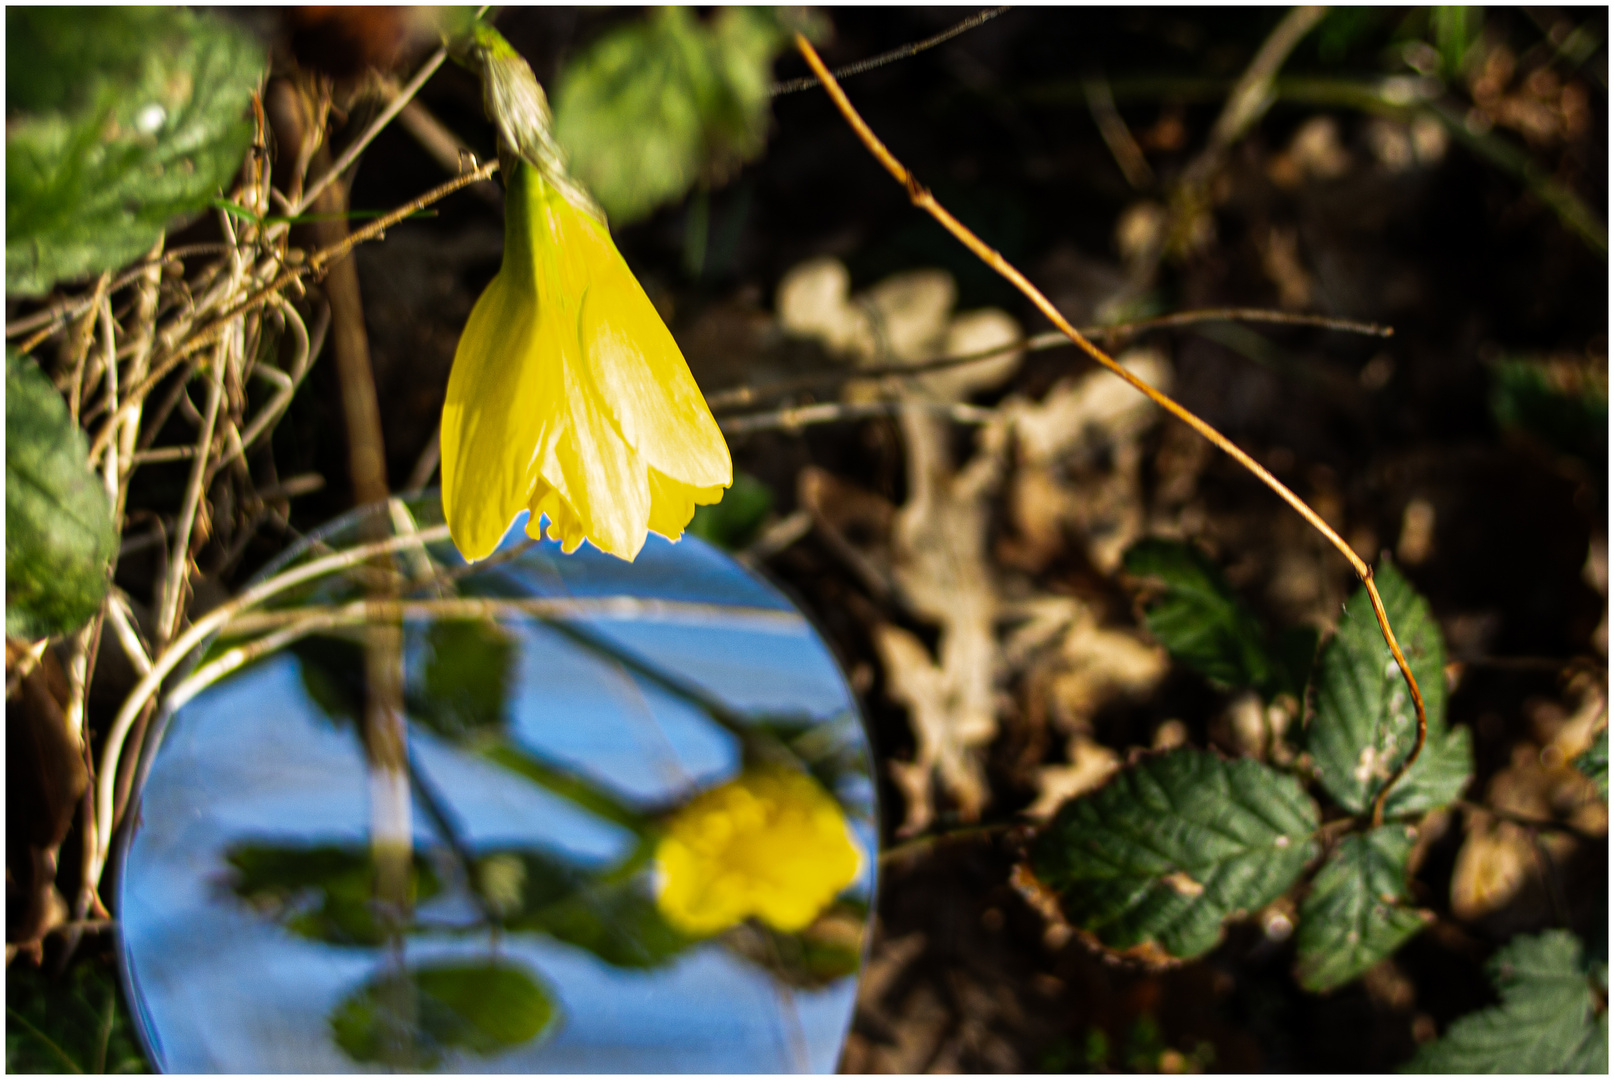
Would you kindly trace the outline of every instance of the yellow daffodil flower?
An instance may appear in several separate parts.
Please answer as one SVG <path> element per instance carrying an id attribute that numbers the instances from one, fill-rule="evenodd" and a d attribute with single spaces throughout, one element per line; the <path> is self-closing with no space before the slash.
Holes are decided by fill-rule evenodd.
<path id="1" fill-rule="evenodd" d="M 461 554 L 471 562 L 490 555 L 520 510 L 529 510 L 528 534 L 538 537 L 541 515 L 549 518 L 549 535 L 570 552 L 586 539 L 602 550 L 631 561 L 643 546 L 647 530 L 677 540 L 698 505 L 717 502 L 733 477 L 728 449 L 674 339 L 619 253 L 597 208 L 567 177 L 549 134 L 547 105 L 527 65 L 500 40 L 483 50 L 485 98 L 500 131 L 507 194 L 504 256 L 501 269 L 475 305 L 456 350 L 441 425 L 442 498 L 451 534 Z"/>
<path id="2" fill-rule="evenodd" d="M 659 880 L 657 904 L 671 925 L 692 936 L 711 935 L 753 916 L 782 931 L 793 932 L 806 928 L 858 874 L 861 854 L 834 799 L 809 776 L 782 768 L 762 767 L 746 771 L 738 779 L 702 794 L 671 816 L 655 854 Z"/>

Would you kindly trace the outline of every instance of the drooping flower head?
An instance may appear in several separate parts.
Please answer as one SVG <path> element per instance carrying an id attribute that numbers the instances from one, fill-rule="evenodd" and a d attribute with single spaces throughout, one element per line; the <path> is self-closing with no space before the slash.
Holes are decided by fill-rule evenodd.
<path id="1" fill-rule="evenodd" d="M 729 452 L 676 343 L 616 248 L 599 209 L 567 175 L 549 132 L 548 107 L 529 67 L 495 32 L 481 26 L 472 53 L 483 72 L 486 104 L 500 131 L 501 162 L 507 188 L 504 263 L 473 309 L 456 350 L 442 420 L 443 503 L 452 536 L 463 557 L 473 561 L 490 555 L 519 511 L 530 510 L 528 533 L 538 536 L 541 516 L 548 516 L 550 536 L 572 552 L 584 539 L 624 560 L 636 557 L 648 530 L 676 540 L 699 505 L 717 502 L 733 479 Z"/>
<path id="2" fill-rule="evenodd" d="M 654 855 L 659 877 L 657 905 L 674 927 L 695 936 L 714 934 L 753 916 L 782 931 L 793 932 L 806 928 L 857 875 L 861 857 L 838 803 L 810 776 L 784 768 L 768 766 L 749 769 L 735 780 L 701 794 L 671 816 Z"/>

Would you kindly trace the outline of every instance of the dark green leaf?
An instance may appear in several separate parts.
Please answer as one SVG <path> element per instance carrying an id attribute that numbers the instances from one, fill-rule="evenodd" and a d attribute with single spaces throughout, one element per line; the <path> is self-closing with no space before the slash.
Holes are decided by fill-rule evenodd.
<path id="1" fill-rule="evenodd" d="M 96 612 L 108 588 L 108 569 L 117 539 L 104 486 L 88 466 L 86 441 L 61 398 L 32 359 L 7 351 L 6 409 L 6 628 L 9 635 L 30 639 L 74 632 Z"/>
<path id="2" fill-rule="evenodd" d="M 59 978 L 19 957 L 6 966 L 6 1070 L 11 1073 L 142 1073 L 150 1070 L 136 1037 L 134 1025 L 119 989 L 115 963 L 111 957 L 84 956 L 81 948 L 80 956 Z"/>
<path id="3" fill-rule="evenodd" d="M 445 1053 L 458 1050 L 482 1057 L 506 1051 L 531 1041 L 552 1025 L 558 1011 L 551 994 L 526 970 L 508 962 L 492 960 L 481 962 L 440 962 L 410 970 L 405 978 L 389 972 L 376 977 L 339 1003 L 328 1020 L 337 1045 L 358 1063 L 378 1063 L 411 1070 L 429 1070 L 440 1063 Z"/>
<path id="4" fill-rule="evenodd" d="M 1607 1012 L 1601 1005 L 1580 941 L 1568 931 L 1554 930 L 1532 937 L 1518 936 L 1496 954 L 1488 968 L 1502 999 L 1501 1004 L 1458 1019 L 1441 1039 L 1423 1048 L 1402 1070 L 1407 1072 L 1478 1073 L 1608 1073 Z"/>
<path id="5" fill-rule="evenodd" d="M 1278 634 L 1273 651 L 1275 666 L 1279 672 L 1273 684 L 1273 692 L 1290 694 L 1298 701 L 1303 701 L 1317 654 L 1319 635 L 1315 628 L 1308 626 L 1289 627 Z"/>
<path id="6" fill-rule="evenodd" d="M 773 493 L 770 487 L 747 473 L 735 473 L 733 484 L 717 504 L 697 507 L 689 526 L 689 532 L 729 551 L 742 549 L 753 539 L 773 504 Z"/>
<path id="7" fill-rule="evenodd" d="M 768 129 L 772 62 L 793 28 L 772 8 L 724 7 L 703 22 L 688 8 L 661 8 L 641 20 L 603 35 L 564 69 L 556 96 L 555 132 L 570 156 L 572 170 L 619 225 L 641 218 L 661 203 L 682 197 L 698 180 L 717 182 L 762 151 Z"/>
<path id="8" fill-rule="evenodd" d="M 1368 810 L 1383 783 L 1411 751 L 1416 737 L 1416 717 L 1408 689 L 1383 639 L 1365 588 L 1359 590 L 1346 607 L 1336 635 L 1324 651 L 1317 679 L 1316 709 L 1307 730 L 1306 744 L 1316 763 L 1322 785 L 1344 807 L 1358 814 Z M 1473 770 L 1467 729 L 1448 731 L 1445 724 L 1444 652 L 1441 636 L 1426 604 L 1387 559 L 1374 575 L 1389 619 L 1423 695 L 1428 725 L 1427 745 L 1410 772 L 1400 781 L 1387 802 L 1387 812 L 1407 814 L 1448 804 L 1460 794 Z"/>
<path id="9" fill-rule="evenodd" d="M 1301 906 L 1297 943 L 1299 955 L 1298 973 L 1301 984 L 1311 991 L 1327 990 L 1349 981 L 1395 950 L 1425 924 L 1419 914 L 1407 906 L 1406 874 L 1413 838 L 1406 826 L 1392 825 L 1342 839 L 1313 883 L 1312 891 Z"/>
<path id="10" fill-rule="evenodd" d="M 1123 558 L 1127 573 L 1158 582 L 1162 593 L 1148 608 L 1146 619 L 1149 630 L 1173 656 L 1220 685 L 1228 687 L 1269 689 L 1288 686 L 1289 675 L 1268 653 L 1262 625 L 1233 592 L 1216 565 L 1190 544 L 1147 538 L 1130 547 Z"/>
<path id="11" fill-rule="evenodd" d="M 1564 363 L 1510 359 L 1498 361 L 1492 369 L 1491 409 L 1500 427 L 1522 429 L 1549 448 L 1578 457 L 1602 475 L 1606 475 L 1608 438 L 1608 407 L 1605 365 L 1602 380 L 1577 366 Z"/>
<path id="12" fill-rule="evenodd" d="M 1316 809 L 1294 779 L 1252 760 L 1225 761 L 1211 753 L 1185 748 L 1148 758 L 1120 773 L 1106 788 L 1066 803 L 1036 842 L 1031 859 L 1035 875 L 1059 893 L 1067 918 L 1113 948 L 1128 948 L 1153 940 L 1174 956 L 1195 957 L 1216 945 L 1224 920 L 1262 906 L 1286 891 L 1315 853 Z"/>
<path id="13" fill-rule="evenodd" d="M 230 889 L 257 912 L 302 937 L 331 944 L 374 946 L 385 941 L 385 931 L 375 915 L 376 874 L 368 848 L 329 846 L 308 847 L 266 844 L 239 845 L 225 857 L 231 868 Z M 412 900 L 426 900 L 438 893 L 441 887 L 429 863 L 417 852 L 410 883 Z"/>
<path id="14" fill-rule="evenodd" d="M 1606 725 L 1598 734 L 1591 747 L 1575 758 L 1573 762 L 1576 768 L 1595 782 L 1599 792 L 1604 799 L 1608 799 L 1608 730 Z"/>
<path id="15" fill-rule="evenodd" d="M 507 633 L 494 623 L 479 621 L 437 620 L 424 633 L 424 675 L 418 690 L 412 687 L 408 699 L 409 714 L 438 735 L 456 740 L 503 727 L 505 708 L 514 676 L 515 648 Z"/>
<path id="16" fill-rule="evenodd" d="M 176 8 L 12 8 L 7 8 L 7 292 L 33 295 L 47 291 L 57 280 L 77 278 L 128 263 L 148 250 L 172 219 L 202 210 L 236 176 L 253 133 L 247 110 L 264 68 L 264 50 L 231 24 Z"/>

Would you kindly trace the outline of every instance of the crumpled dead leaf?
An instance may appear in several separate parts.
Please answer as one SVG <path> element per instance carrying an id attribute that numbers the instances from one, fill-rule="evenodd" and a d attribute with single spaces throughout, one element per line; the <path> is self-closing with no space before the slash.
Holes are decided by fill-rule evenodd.
<path id="1" fill-rule="evenodd" d="M 892 776 L 906 796 L 905 836 L 923 830 L 933 818 L 932 775 L 937 776 L 966 821 L 978 817 L 989 796 L 978 753 L 997 733 L 995 688 L 1000 669 L 995 629 L 998 599 L 986 546 L 989 502 L 999 483 L 1005 442 L 1001 423 L 982 431 L 978 452 L 961 471 L 953 463 L 948 422 L 922 409 L 901 411 L 899 421 L 906 449 L 909 498 L 891 523 L 891 575 L 911 612 L 941 629 L 935 659 L 910 632 L 889 624 L 876 627 L 875 638 L 892 698 L 907 707 L 918 746 L 913 762 L 892 762 Z M 861 366 L 915 363 L 1013 345 L 1023 337 L 1017 323 L 1005 313 L 990 310 L 949 318 L 957 290 L 950 275 L 940 270 L 913 270 L 881 282 L 856 299 L 848 298 L 849 275 L 835 260 L 813 260 L 788 273 L 778 292 L 778 316 L 785 331 L 813 338 Z M 893 397 L 900 401 L 955 401 L 1011 374 L 1019 360 L 1018 349 L 981 362 L 911 377 L 890 377 L 849 387 L 848 397 Z"/>
<path id="2" fill-rule="evenodd" d="M 1109 372 L 1095 371 L 1057 383 L 1040 403 L 1012 397 L 1001 406 L 1013 429 L 1019 458 L 1009 495 L 1010 513 L 1018 534 L 1005 553 L 1015 565 L 1033 572 L 1041 570 L 1064 550 L 1067 530 L 1081 539 L 1092 566 L 1107 574 L 1118 568 L 1123 551 L 1143 534 L 1146 522 L 1139 438 L 1159 417 L 1158 407 Z M 1124 368 L 1156 388 L 1169 392 L 1173 371 L 1164 356 L 1150 349 L 1134 349 L 1117 358 Z"/>

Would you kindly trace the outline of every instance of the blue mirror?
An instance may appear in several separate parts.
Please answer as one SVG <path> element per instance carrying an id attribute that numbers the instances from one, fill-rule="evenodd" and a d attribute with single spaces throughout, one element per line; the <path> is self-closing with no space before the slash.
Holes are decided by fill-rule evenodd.
<path id="1" fill-rule="evenodd" d="M 779 592 L 700 539 L 651 540 L 632 565 L 585 548 L 569 556 L 514 529 L 494 557 L 467 567 L 449 543 L 435 496 L 348 515 L 291 551 L 256 580 L 273 594 L 229 623 L 168 698 L 117 877 L 125 982 L 154 1065 L 175 1072 L 758 1072 L 833 1071 L 850 1019 L 872 911 L 876 843 L 870 755 L 854 698 L 815 628 Z"/>

